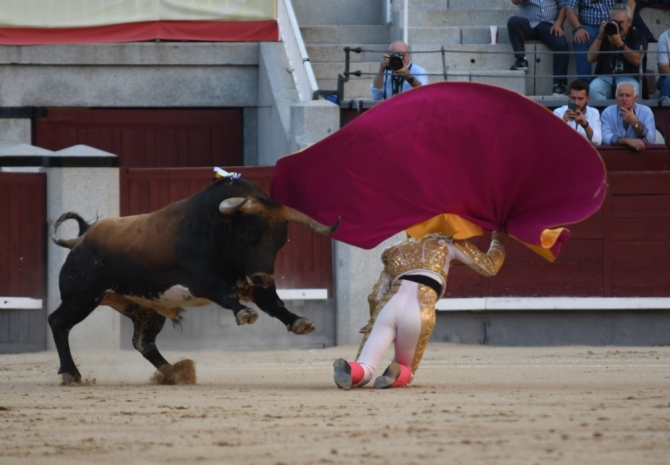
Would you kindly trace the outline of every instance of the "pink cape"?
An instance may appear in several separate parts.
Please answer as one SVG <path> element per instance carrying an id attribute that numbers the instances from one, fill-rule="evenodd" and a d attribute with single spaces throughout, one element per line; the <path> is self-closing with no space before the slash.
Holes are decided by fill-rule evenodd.
<path id="1" fill-rule="evenodd" d="M 445 213 L 456 215 L 486 230 L 505 228 L 510 235 L 531 246 L 544 247 L 553 258 L 570 235 L 566 229 L 554 235 L 554 240 L 543 241 L 547 229 L 582 221 L 598 210 L 606 193 L 606 170 L 598 153 L 587 140 L 544 107 L 517 93 L 490 85 L 457 82 L 430 84 L 398 95 L 374 107 L 337 132 L 305 150 L 278 160 L 272 182 L 272 197 L 329 225 L 341 216 L 341 225 L 333 238 L 368 250 L 398 232 Z"/>

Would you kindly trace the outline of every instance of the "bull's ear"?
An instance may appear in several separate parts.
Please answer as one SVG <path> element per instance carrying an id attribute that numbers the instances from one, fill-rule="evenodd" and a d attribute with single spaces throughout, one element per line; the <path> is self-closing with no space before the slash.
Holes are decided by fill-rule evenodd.
<path id="1" fill-rule="evenodd" d="M 232 214 L 240 209 L 246 204 L 250 197 L 243 198 L 239 197 L 233 197 L 224 200 L 220 203 L 219 207 L 219 211 L 223 214 Z"/>

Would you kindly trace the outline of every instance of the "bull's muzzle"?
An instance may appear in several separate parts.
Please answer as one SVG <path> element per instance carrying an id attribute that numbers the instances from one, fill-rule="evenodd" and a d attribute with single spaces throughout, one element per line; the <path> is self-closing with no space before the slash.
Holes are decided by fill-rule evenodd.
<path id="1" fill-rule="evenodd" d="M 250 276 L 247 276 L 247 281 L 251 286 L 266 288 L 274 283 L 274 276 L 270 274 L 264 273 L 255 273 Z"/>

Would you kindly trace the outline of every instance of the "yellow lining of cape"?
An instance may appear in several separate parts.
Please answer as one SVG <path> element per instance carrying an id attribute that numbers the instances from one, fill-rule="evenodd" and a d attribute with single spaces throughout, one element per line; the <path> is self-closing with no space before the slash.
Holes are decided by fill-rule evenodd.
<path id="1" fill-rule="evenodd" d="M 420 238 L 428 234 L 438 232 L 450 237 L 457 239 L 467 239 L 471 237 L 483 235 L 483 231 L 481 227 L 455 214 L 441 214 L 416 224 L 406 229 L 406 233 L 410 236 L 416 238 Z M 555 229 L 545 229 L 542 233 L 540 239 L 541 246 L 539 246 L 519 241 L 536 253 L 551 262 L 557 259 L 550 250 L 555 244 L 562 232 L 566 228 L 557 228 Z"/>

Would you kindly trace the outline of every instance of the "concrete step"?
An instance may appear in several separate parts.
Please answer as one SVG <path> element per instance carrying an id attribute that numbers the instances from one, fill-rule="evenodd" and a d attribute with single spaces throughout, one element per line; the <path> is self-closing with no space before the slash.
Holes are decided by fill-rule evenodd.
<path id="1" fill-rule="evenodd" d="M 444 27 L 409 27 L 408 39 L 410 44 L 425 44 L 448 45 L 471 44 L 490 44 L 490 30 L 489 26 L 458 27 L 456 26 L 448 26 Z M 509 39 L 506 26 L 498 26 L 498 43 L 503 44 L 509 44 Z"/>
<path id="2" fill-rule="evenodd" d="M 382 0 L 292 0 L 293 7 L 300 26 L 315 25 L 365 25 L 369 24 L 380 25 L 384 23 L 382 16 L 383 7 Z"/>
<path id="3" fill-rule="evenodd" d="M 475 10 L 479 11 L 484 10 L 497 10 L 506 9 L 517 10 L 518 6 L 514 5 L 510 0 L 409 0 L 409 10 Z M 402 11 L 403 5 L 402 1 L 393 2 L 392 11 Z"/>
<path id="4" fill-rule="evenodd" d="M 408 21 L 410 28 L 415 27 L 440 27 L 449 26 L 453 27 L 476 26 L 487 26 L 491 25 L 506 26 L 509 17 L 515 15 L 515 10 L 482 10 L 478 11 L 472 10 L 410 10 L 408 14 Z"/>
<path id="5" fill-rule="evenodd" d="M 344 44 L 306 44 L 307 53 L 312 64 L 327 62 L 337 62 L 344 63 L 345 55 L 343 48 L 348 45 L 353 47 L 362 46 L 361 44 Z M 382 54 L 388 50 L 389 44 L 384 42 L 383 44 L 363 44 L 366 51 L 359 54 L 355 53 L 350 53 L 350 62 L 354 63 L 363 62 L 379 62 Z"/>
<path id="6" fill-rule="evenodd" d="M 360 44 L 373 43 L 390 43 L 389 38 L 389 27 L 378 25 L 343 25 L 339 26 L 332 25 L 328 26 L 304 26 L 300 28 L 305 43 L 326 43 L 330 44 L 347 43 L 356 43 Z"/>

